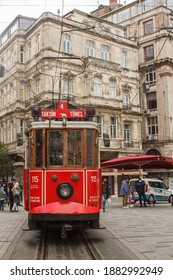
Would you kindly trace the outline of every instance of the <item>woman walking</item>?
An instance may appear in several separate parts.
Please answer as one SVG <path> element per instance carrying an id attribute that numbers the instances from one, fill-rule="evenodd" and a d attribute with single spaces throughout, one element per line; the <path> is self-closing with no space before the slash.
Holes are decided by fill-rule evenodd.
<path id="1" fill-rule="evenodd" d="M 18 182 L 15 182 L 15 183 L 12 189 L 13 195 L 13 205 L 12 212 L 18 212 L 18 206 L 20 203 L 20 187 Z"/>

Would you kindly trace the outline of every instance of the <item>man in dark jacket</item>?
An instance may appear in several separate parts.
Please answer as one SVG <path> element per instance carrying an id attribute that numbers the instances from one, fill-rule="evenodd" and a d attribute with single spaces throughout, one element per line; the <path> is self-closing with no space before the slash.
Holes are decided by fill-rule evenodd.
<path id="1" fill-rule="evenodd" d="M 144 181 L 140 178 L 139 179 L 136 183 L 136 190 L 139 196 L 139 199 L 141 207 L 142 207 L 142 198 L 143 196 L 144 203 L 144 207 L 147 207 L 146 202 L 145 188 L 146 186 Z"/>

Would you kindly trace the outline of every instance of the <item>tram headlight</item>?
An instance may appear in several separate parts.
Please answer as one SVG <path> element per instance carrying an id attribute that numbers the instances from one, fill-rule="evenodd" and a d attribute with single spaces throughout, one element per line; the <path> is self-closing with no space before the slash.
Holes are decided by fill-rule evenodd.
<path id="1" fill-rule="evenodd" d="M 32 109 L 32 113 L 31 111 L 32 117 L 40 117 L 41 115 L 42 108 L 38 106 L 33 106 Z"/>
<path id="2" fill-rule="evenodd" d="M 87 107 L 86 111 L 86 115 L 89 117 L 94 117 L 95 115 L 95 108 L 92 106 L 88 106 L 90 107 Z"/>
<path id="3" fill-rule="evenodd" d="M 56 190 L 57 194 L 61 199 L 66 200 L 70 198 L 70 196 L 71 198 L 74 192 L 72 185 L 68 183 L 64 182 L 65 183 L 62 183 L 58 185 Z"/>

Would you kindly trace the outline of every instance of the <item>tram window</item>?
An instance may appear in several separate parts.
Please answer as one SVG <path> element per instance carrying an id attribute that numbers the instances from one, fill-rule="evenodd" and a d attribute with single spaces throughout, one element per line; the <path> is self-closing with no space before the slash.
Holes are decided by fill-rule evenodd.
<path id="1" fill-rule="evenodd" d="M 51 131 L 49 137 L 49 159 L 50 165 L 63 165 L 63 136 L 62 131 Z"/>
<path id="2" fill-rule="evenodd" d="M 86 150 L 87 148 L 86 153 L 87 156 L 86 161 L 86 167 L 93 167 L 93 130 L 89 129 L 87 131 L 86 139 L 87 137 L 86 141 L 87 145 Z"/>
<path id="3" fill-rule="evenodd" d="M 68 165 L 81 165 L 81 132 L 79 131 L 68 131 Z"/>
<path id="4" fill-rule="evenodd" d="M 37 130 L 36 133 L 36 167 L 41 167 L 42 165 L 42 138 L 43 140 L 42 134 L 42 130 Z"/>

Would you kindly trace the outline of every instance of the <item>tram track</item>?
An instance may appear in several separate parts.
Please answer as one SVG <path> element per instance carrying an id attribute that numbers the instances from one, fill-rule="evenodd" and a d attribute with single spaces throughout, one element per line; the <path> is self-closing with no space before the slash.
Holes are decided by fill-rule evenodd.
<path id="1" fill-rule="evenodd" d="M 37 260 L 62 259 L 81 259 L 94 260 L 100 260 L 103 258 L 102 257 L 96 248 L 93 243 L 83 231 L 76 231 L 68 234 L 70 235 L 65 239 L 59 238 L 58 231 L 55 235 L 55 232 L 43 230 L 40 237 L 40 242 L 38 247 Z"/>
<path id="2" fill-rule="evenodd" d="M 87 230 L 82 232 L 78 231 L 69 231 L 66 239 L 61 239 L 61 231 L 22 231 L 22 228 L 16 237 L 16 238 L 8 249 L 3 259 L 20 260 L 87 260 L 114 259 L 118 260 L 123 259 L 138 259 L 135 254 L 122 243 L 117 236 L 114 236 L 114 232 L 109 229 L 97 230 Z"/>
<path id="3" fill-rule="evenodd" d="M 103 259 L 101 255 L 96 248 L 93 243 L 84 232 L 81 231 L 81 234 L 85 243 L 87 251 L 88 251 L 88 253 L 91 257 L 91 259 L 96 260 L 101 260 Z"/>
<path id="4" fill-rule="evenodd" d="M 37 260 L 45 260 L 47 259 L 48 249 L 48 235 L 46 230 L 43 230 L 41 233 L 40 243 L 38 249 Z"/>

